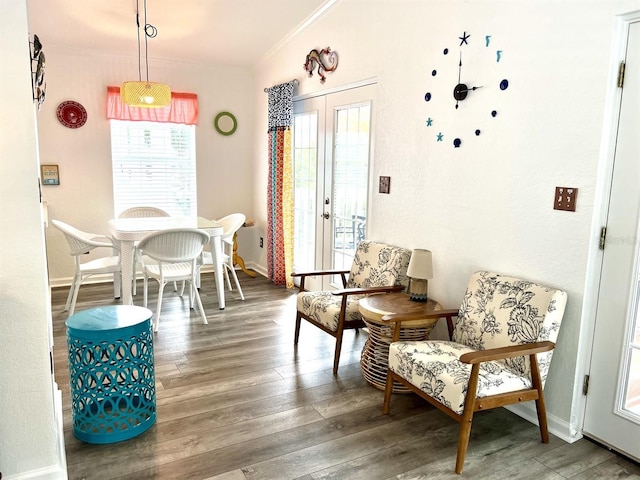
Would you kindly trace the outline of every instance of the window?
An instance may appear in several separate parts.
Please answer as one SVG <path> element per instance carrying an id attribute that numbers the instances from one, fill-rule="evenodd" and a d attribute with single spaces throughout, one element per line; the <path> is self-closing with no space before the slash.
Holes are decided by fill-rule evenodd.
<path id="1" fill-rule="evenodd" d="M 195 125 L 138 121 L 126 121 L 111 119 L 111 137 L 114 203 L 114 213 L 116 217 L 125 209 L 137 206 L 150 206 L 160 208 L 173 216 L 195 216 L 197 211 L 195 138 Z"/>

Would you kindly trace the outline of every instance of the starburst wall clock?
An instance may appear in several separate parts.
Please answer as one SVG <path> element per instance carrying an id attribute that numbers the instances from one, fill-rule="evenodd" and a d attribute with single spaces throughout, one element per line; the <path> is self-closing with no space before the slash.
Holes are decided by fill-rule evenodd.
<path id="1" fill-rule="evenodd" d="M 488 124 L 500 114 L 499 105 L 504 99 L 503 92 L 509 88 L 509 80 L 502 75 L 503 50 L 494 48 L 491 35 L 487 35 L 474 37 L 465 31 L 454 44 L 455 48 L 445 47 L 431 72 L 431 80 L 424 97 L 429 109 L 429 116 L 426 121 L 426 125 L 432 133 L 436 142 L 451 145 L 455 148 L 460 148 L 470 139 L 481 136 Z"/>

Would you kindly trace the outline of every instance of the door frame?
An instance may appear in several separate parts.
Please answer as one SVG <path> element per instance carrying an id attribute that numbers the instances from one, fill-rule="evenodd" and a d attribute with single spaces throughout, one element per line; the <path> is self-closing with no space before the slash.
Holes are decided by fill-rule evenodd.
<path id="1" fill-rule="evenodd" d="M 613 174 L 618 125 L 623 90 L 617 86 L 619 64 L 626 59 L 626 48 L 630 23 L 640 21 L 640 10 L 631 12 L 616 16 L 613 32 L 604 114 L 595 192 L 594 207 L 590 232 L 590 243 L 587 261 L 586 278 L 582 308 L 581 328 L 579 339 L 577 364 L 572 402 L 572 419 L 577 419 L 569 424 L 572 442 L 581 438 L 586 412 L 586 397 L 582 392 L 583 378 L 589 373 L 597 314 L 597 302 L 600 286 L 600 279 L 602 272 L 603 252 L 599 247 L 601 228 L 607 224 L 608 212 Z"/>
<path id="2" fill-rule="evenodd" d="M 292 102 L 303 101 L 320 97 L 327 97 L 331 95 L 351 90 L 369 86 L 376 86 L 378 83 L 378 77 L 371 77 L 358 81 L 327 89 L 319 90 L 304 94 L 293 96 Z M 370 134 L 368 179 L 367 199 L 366 218 L 370 217 L 373 196 L 375 153 L 375 106 L 376 100 L 372 104 L 372 111 L 370 121 L 373 128 Z M 322 148 L 333 148 L 333 131 L 330 136 L 325 137 L 325 144 Z M 306 284 L 306 288 L 311 289 L 321 289 L 318 284 L 313 284 L 313 277 L 309 277 Z M 321 205 L 323 196 L 318 193 L 316 201 Z M 322 247 L 316 245 L 316 259 L 321 252 L 317 251 Z M 299 280 L 295 277 L 294 286 L 299 287 Z M 327 181 L 325 171 L 325 178 L 322 179 L 323 183 Z M 329 289 L 340 288 L 336 286 L 327 288 Z"/>

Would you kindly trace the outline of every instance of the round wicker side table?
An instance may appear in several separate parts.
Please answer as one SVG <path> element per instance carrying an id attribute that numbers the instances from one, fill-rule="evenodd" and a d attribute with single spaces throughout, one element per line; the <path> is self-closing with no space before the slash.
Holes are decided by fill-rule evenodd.
<path id="1" fill-rule="evenodd" d="M 429 299 L 425 302 L 419 302 L 411 301 L 408 294 L 402 293 L 372 295 L 360 300 L 359 305 L 360 312 L 367 327 L 369 336 L 362 351 L 361 360 L 361 370 L 365 380 L 373 386 L 381 390 L 385 390 L 388 363 L 389 345 L 392 341 L 393 327 L 381 320 L 384 315 L 396 313 L 428 313 L 442 309 L 441 305 L 433 300 Z M 401 324 L 400 340 L 422 340 L 426 339 L 437 322 L 438 318 L 407 321 Z M 393 393 L 410 393 L 410 389 L 394 383 Z"/>

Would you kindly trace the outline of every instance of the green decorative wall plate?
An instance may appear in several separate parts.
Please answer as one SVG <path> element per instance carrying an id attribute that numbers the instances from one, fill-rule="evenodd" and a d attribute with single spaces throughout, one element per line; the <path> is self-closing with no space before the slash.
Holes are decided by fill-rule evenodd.
<path id="1" fill-rule="evenodd" d="M 214 126 L 217 132 L 222 135 L 227 136 L 232 135 L 236 131 L 237 127 L 237 121 L 235 117 L 232 113 L 223 111 L 217 114 L 214 120 Z"/>

